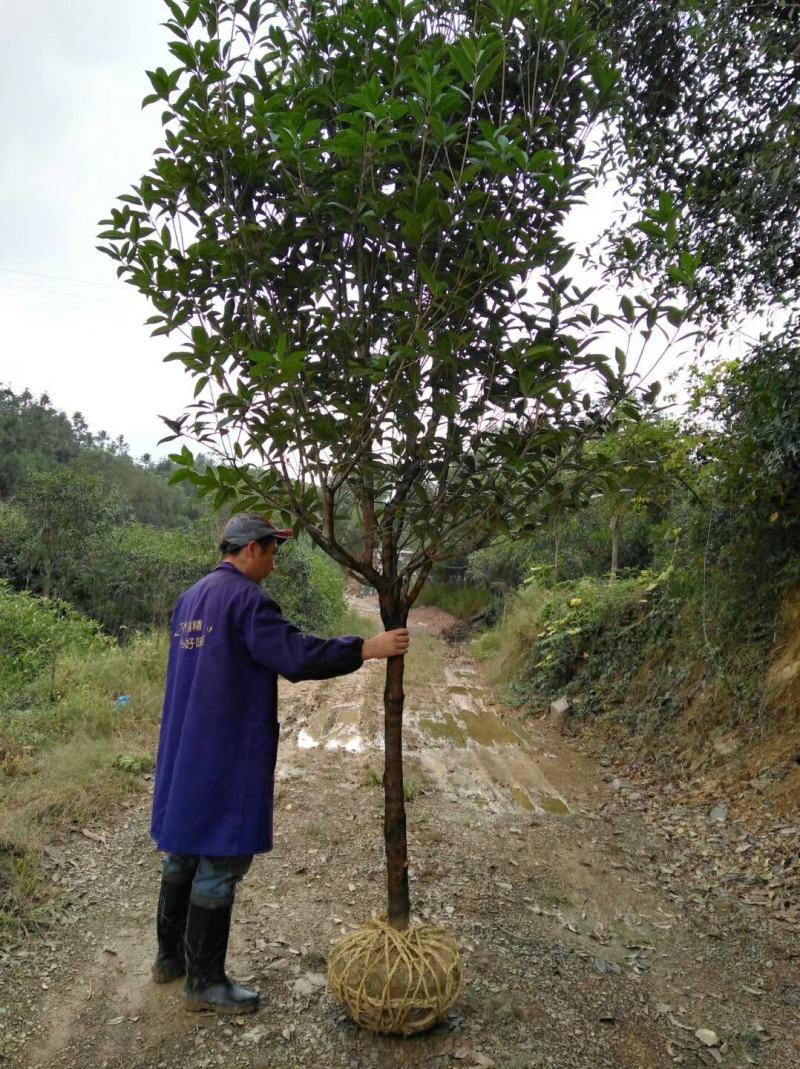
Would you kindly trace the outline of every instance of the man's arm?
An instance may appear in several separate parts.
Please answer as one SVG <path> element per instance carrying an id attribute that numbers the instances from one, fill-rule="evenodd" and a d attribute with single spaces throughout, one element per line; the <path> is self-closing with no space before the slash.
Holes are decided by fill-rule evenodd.
<path id="1" fill-rule="evenodd" d="M 266 597 L 245 606 L 239 622 L 243 638 L 253 660 L 269 668 L 293 682 L 311 679 L 323 679 L 350 673 L 358 669 L 365 660 L 399 655 L 408 649 L 408 632 L 404 629 L 384 633 L 366 641 L 356 636 L 327 639 L 305 634 L 285 619 L 274 601 Z"/>

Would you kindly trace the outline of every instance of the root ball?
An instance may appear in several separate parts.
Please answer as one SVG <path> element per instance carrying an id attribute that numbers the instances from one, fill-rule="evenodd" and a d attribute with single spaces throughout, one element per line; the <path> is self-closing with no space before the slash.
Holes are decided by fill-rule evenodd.
<path id="1" fill-rule="evenodd" d="M 452 936 L 443 929 L 421 925 L 400 932 L 381 920 L 372 919 L 338 943 L 332 951 L 328 965 L 328 984 L 332 993 L 356 1023 L 370 1031 L 406 1035 L 426 1030 L 439 1022 L 461 993 L 463 982 L 460 953 Z"/>

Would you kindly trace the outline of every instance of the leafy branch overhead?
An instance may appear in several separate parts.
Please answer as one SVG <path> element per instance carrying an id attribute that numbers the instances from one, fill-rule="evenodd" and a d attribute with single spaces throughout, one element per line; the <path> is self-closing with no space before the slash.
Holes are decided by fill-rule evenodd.
<path id="1" fill-rule="evenodd" d="M 789 0 L 772 3 L 742 3 L 738 0 L 660 0 L 655 4 L 630 0 L 589 0 L 585 10 L 621 68 L 627 90 L 619 97 L 616 119 L 606 130 L 607 167 L 617 173 L 634 213 L 642 199 L 656 207 L 640 227 L 618 227 L 612 235 L 610 269 L 615 278 L 628 278 L 633 270 L 663 274 L 670 244 L 676 239 L 683 248 L 686 264 L 670 266 L 669 277 L 678 290 L 687 284 L 686 270 L 702 266 L 694 283 L 697 301 L 709 324 L 796 301 L 800 290 L 800 259 L 797 236 L 800 213 L 800 140 L 796 134 L 800 96 L 800 27 L 797 4 Z M 670 205 L 679 222 L 673 234 L 666 210 Z"/>
<path id="2" fill-rule="evenodd" d="M 150 320 L 156 334 L 183 333 L 184 343 L 173 355 L 195 378 L 195 402 L 183 416 L 166 422 L 173 433 L 222 450 L 223 462 L 196 473 L 188 447 L 174 457 L 217 504 L 264 505 L 291 514 L 328 553 L 383 591 L 402 589 L 407 606 L 435 561 L 527 522 L 545 490 L 557 498 L 584 442 L 629 395 L 623 364 L 608 359 L 603 333 L 614 321 L 564 274 L 572 253 L 560 235 L 561 222 L 595 181 L 587 140 L 615 90 L 616 75 L 577 5 L 556 0 L 493 0 L 475 5 L 396 0 L 271 4 L 168 0 L 173 69 L 149 72 L 153 91 L 144 102 L 162 105 L 165 143 L 151 169 L 104 222 L 103 249 L 119 263 L 119 274 L 149 297 L 156 311 Z M 361 517 L 363 550 L 355 554 L 338 543 L 334 519 L 341 494 L 355 500 Z M 643 298 L 617 318 L 652 332 L 658 311 Z"/>

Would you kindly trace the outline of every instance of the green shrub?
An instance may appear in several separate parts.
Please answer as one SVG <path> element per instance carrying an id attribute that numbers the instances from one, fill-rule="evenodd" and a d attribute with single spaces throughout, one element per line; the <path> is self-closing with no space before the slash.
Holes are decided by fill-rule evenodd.
<path id="1" fill-rule="evenodd" d="M 41 867 L 42 846 L 52 840 L 53 833 L 73 825 L 98 824 L 125 796 L 145 789 L 142 774 L 151 769 L 162 703 L 168 639 L 164 633 L 136 637 L 125 647 L 94 639 L 88 648 L 75 643 L 62 653 L 55 665 L 56 701 L 50 701 L 51 670 L 45 669 L 27 689 L 27 705 L 0 709 L 0 931 L 52 922 L 55 907 Z M 130 700 L 124 705 L 116 700 L 123 694 Z"/>
<path id="2" fill-rule="evenodd" d="M 103 649 L 104 641 L 99 635 L 97 624 L 74 610 L 65 602 L 43 598 L 24 592 L 13 592 L 7 582 L 0 580 L 0 709 L 13 702 L 21 700 L 25 691 L 45 672 L 51 675 L 62 656 L 80 651 L 81 656 Z M 51 686 L 50 675 L 46 685 Z"/>
<path id="3" fill-rule="evenodd" d="M 285 617 L 303 631 L 327 635 L 335 630 L 345 611 L 343 578 L 340 569 L 323 553 L 299 541 L 280 546 L 276 568 L 265 584 L 265 589 L 278 602 Z"/>
<path id="4" fill-rule="evenodd" d="M 151 772 L 155 766 L 154 758 L 150 755 L 134 754 L 120 754 L 115 759 L 113 763 L 113 767 L 118 770 L 134 775 L 140 775 L 144 773 Z"/>
<path id="5" fill-rule="evenodd" d="M 516 588 L 522 585 L 529 572 L 531 566 L 536 560 L 543 547 L 540 539 L 504 539 L 471 554 L 469 558 L 467 573 L 468 579 L 474 584 L 483 588 L 489 588 L 494 585 L 503 588 Z"/>
<path id="6" fill-rule="evenodd" d="M 529 667 L 540 679 L 544 689 L 551 692 L 565 688 L 609 640 L 618 643 L 625 632 L 643 621 L 648 590 L 653 588 L 653 575 L 645 573 L 641 577 L 611 581 L 587 577 L 575 583 L 557 588 L 543 605 L 540 618 L 541 626 Z"/>
<path id="7" fill-rule="evenodd" d="M 25 586 L 25 571 L 23 560 L 26 542 L 30 539 L 30 525 L 21 509 L 8 503 L 0 503 L 0 579 L 7 580 L 17 587 Z"/>
<path id="8" fill-rule="evenodd" d="M 533 582 L 510 602 L 505 618 L 499 627 L 482 638 L 477 645 L 478 655 L 491 661 L 490 674 L 494 681 L 510 684 L 510 694 L 525 704 L 545 704 L 563 692 L 586 687 L 589 681 L 612 674 L 624 681 L 639 666 L 646 643 L 652 639 L 656 609 L 660 602 L 667 576 L 657 577 L 648 572 L 632 578 L 614 580 L 587 578 L 548 590 Z"/>
<path id="9" fill-rule="evenodd" d="M 83 560 L 76 600 L 110 632 L 115 633 L 122 627 L 137 629 L 165 625 L 169 619 L 175 602 L 180 594 L 214 567 L 219 560 L 216 548 L 208 536 L 191 530 L 158 528 L 136 523 L 114 528 L 89 544 Z"/>

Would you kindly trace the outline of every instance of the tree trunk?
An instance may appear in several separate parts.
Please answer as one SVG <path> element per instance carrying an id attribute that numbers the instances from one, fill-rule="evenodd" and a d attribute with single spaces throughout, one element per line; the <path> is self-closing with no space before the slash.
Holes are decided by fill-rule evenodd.
<path id="1" fill-rule="evenodd" d="M 404 700 L 403 684 L 404 657 L 392 657 L 387 660 L 384 697 L 385 741 L 384 797 L 385 801 L 384 835 L 387 864 L 388 923 L 400 931 L 408 929 L 410 910 L 406 824 L 402 758 L 402 724 Z M 405 626 L 404 614 L 397 605 L 381 603 L 381 614 L 386 630 Z"/>
<path id="2" fill-rule="evenodd" d="M 560 541 L 560 531 L 557 527 L 554 532 L 554 558 L 553 579 L 554 583 L 558 582 L 559 559 Z"/>
<path id="3" fill-rule="evenodd" d="M 52 559 L 48 552 L 48 554 L 45 559 L 42 586 L 42 594 L 44 598 L 50 598 L 52 587 Z"/>
<path id="4" fill-rule="evenodd" d="M 610 524 L 612 542 L 611 563 L 610 576 L 613 580 L 616 576 L 618 568 L 619 542 L 619 531 L 620 515 L 615 515 L 611 517 Z"/>

